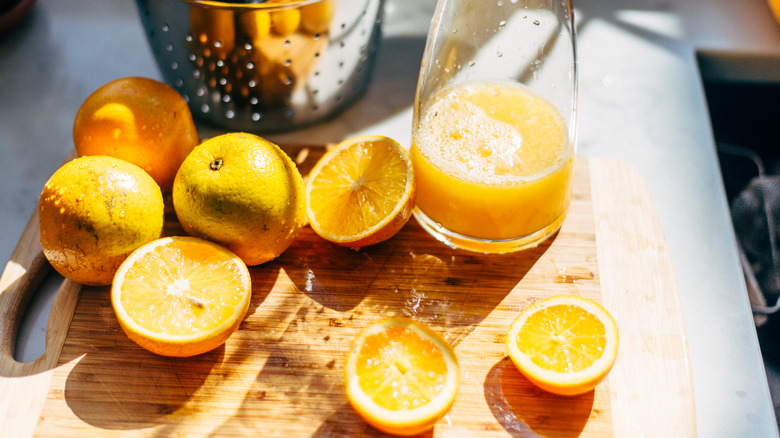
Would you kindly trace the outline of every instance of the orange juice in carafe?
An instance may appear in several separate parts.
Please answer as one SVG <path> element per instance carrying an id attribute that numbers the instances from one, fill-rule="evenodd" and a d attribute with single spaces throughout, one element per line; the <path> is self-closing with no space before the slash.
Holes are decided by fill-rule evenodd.
<path id="1" fill-rule="evenodd" d="M 417 182 L 417 215 L 421 223 L 468 238 L 490 241 L 526 239 L 531 246 L 559 229 L 569 207 L 574 156 L 574 149 L 563 117 L 551 103 L 520 85 L 508 82 L 468 82 L 440 90 L 416 116 L 411 151 Z M 481 250 L 478 244 L 469 249 Z"/>

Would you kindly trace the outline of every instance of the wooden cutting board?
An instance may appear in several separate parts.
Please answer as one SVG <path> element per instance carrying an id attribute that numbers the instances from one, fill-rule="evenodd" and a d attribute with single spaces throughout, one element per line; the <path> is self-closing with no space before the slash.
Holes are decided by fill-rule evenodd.
<path id="1" fill-rule="evenodd" d="M 350 407 L 343 393 L 343 360 L 350 341 L 365 324 L 388 315 L 409 315 L 439 331 L 454 345 L 461 367 L 461 388 L 451 412 L 427 435 L 459 437 L 500 436 L 638 436 L 679 437 L 696 435 L 694 400 L 685 330 L 678 293 L 665 241 L 653 206 L 639 175 L 624 163 L 601 159 L 578 159 L 571 210 L 560 233 L 537 248 L 509 255 L 482 255 L 450 249 L 429 237 L 414 220 L 389 241 L 356 252 L 325 242 L 308 228 L 279 259 L 251 269 L 254 297 L 246 320 L 222 348 L 197 357 L 184 359 L 158 357 L 136 346 L 119 328 L 109 302 L 108 288 L 83 287 L 66 280 L 55 298 L 48 325 L 46 353 L 38 360 L 22 364 L 12 359 L 17 326 L 29 298 L 49 268 L 38 243 L 37 216 L 33 215 L 0 281 L 0 437 L 44 436 L 91 437 L 118 436 L 318 436 L 373 436 L 382 435 L 365 424 Z M 538 299 L 560 293 L 578 294 L 600 301 L 614 316 L 620 328 L 619 356 L 609 378 L 589 393 L 575 397 L 557 397 L 538 390 L 515 369 L 504 350 L 503 339 L 509 325 L 519 311 Z M 286 146 L 305 175 L 324 150 L 319 147 Z M 170 210 L 167 233 L 180 230 Z"/>

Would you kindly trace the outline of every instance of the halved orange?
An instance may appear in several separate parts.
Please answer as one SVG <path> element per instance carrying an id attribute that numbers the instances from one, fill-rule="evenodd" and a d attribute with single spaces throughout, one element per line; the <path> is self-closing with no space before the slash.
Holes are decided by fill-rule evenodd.
<path id="1" fill-rule="evenodd" d="M 128 337 L 144 348 L 157 354 L 166 356 L 185 357 L 207 352 L 223 344 L 237 329 L 247 312 L 251 296 L 251 278 L 246 265 L 238 256 L 218 244 L 195 237 L 166 237 L 151 242 L 134 251 L 120 266 L 113 280 L 111 291 L 111 302 L 120 325 Z"/>
<path id="2" fill-rule="evenodd" d="M 562 295 L 551 297 L 531 305 L 522 312 L 511 325 L 506 338 L 506 345 L 509 356 L 521 373 L 537 386 L 549 392 L 561 395 L 578 395 L 592 390 L 610 371 L 617 357 L 619 339 L 617 325 L 609 312 L 596 302 L 576 295 Z"/>
<path id="3" fill-rule="evenodd" d="M 374 323 L 364 328 L 354 340 L 346 358 L 345 371 L 346 395 L 351 405 L 367 423 L 386 433 L 405 436 L 416 435 L 429 429 L 450 410 L 457 393 L 459 381 L 459 369 L 455 353 L 450 344 L 437 333 L 426 326 L 408 318 L 389 318 Z"/>
<path id="4" fill-rule="evenodd" d="M 323 156 L 310 172 L 306 186 L 308 219 L 313 230 L 325 239 L 343 246 L 358 248 L 378 243 L 392 237 L 404 226 L 411 216 L 415 203 L 416 185 L 411 161 L 406 150 L 394 140 L 381 136 L 360 136 L 343 141 Z"/>

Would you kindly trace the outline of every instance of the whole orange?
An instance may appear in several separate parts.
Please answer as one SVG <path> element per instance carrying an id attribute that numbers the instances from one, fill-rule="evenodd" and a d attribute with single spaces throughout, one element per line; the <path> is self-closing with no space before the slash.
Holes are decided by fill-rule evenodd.
<path id="1" fill-rule="evenodd" d="M 140 77 L 128 77 L 112 81 L 100 87 L 85 100 L 76 115 L 73 127 L 73 138 L 78 155 L 107 155 L 123 159 L 139 166 L 151 175 L 164 192 L 170 191 L 177 171 L 184 159 L 199 141 L 190 109 L 179 93 L 166 84 L 152 79 Z"/>
<path id="2" fill-rule="evenodd" d="M 252 266 L 267 262 L 281 255 L 293 242 L 306 221 L 306 206 L 304 184 L 296 165 L 277 145 L 255 135 L 246 133 L 227 133 L 208 139 L 194 149 L 181 166 L 174 182 L 172 197 L 174 209 L 181 226 L 188 234 L 220 243 L 238 255 L 247 265 Z"/>
<path id="3" fill-rule="evenodd" d="M 164 219 L 164 206 L 161 190 L 152 178 L 139 167 L 123 160 L 106 156 L 86 156 L 70 161 L 55 171 L 45 185 L 40 195 L 38 211 L 39 219 L 40 241 L 44 254 L 54 268 L 65 277 L 82 284 L 98 286 L 111 284 L 114 275 L 119 266 L 133 250 L 161 236 Z"/>

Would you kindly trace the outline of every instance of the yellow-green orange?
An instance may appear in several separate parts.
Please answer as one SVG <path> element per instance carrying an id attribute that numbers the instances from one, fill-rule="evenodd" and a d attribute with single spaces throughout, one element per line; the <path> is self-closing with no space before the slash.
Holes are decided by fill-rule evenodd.
<path id="1" fill-rule="evenodd" d="M 187 233 L 220 243 L 235 253 L 251 266 L 269 261 L 277 257 L 290 246 L 305 223 L 305 193 L 302 178 L 294 162 L 276 145 L 258 136 L 245 133 L 228 133 L 210 139 L 197 146 L 185 160 L 178 172 L 173 189 L 173 205 L 180 223 Z"/>
<path id="2" fill-rule="evenodd" d="M 152 178 L 139 167 L 120 159 L 104 156 L 86 156 L 68 162 L 55 172 L 46 183 L 39 198 L 38 210 L 41 246 L 46 257 L 54 268 L 65 277 L 86 285 L 109 285 L 117 268 L 132 251 L 144 244 L 159 237 L 162 231 L 164 218 L 164 208 L 161 190 Z"/>

